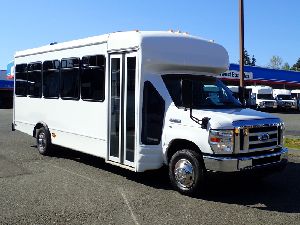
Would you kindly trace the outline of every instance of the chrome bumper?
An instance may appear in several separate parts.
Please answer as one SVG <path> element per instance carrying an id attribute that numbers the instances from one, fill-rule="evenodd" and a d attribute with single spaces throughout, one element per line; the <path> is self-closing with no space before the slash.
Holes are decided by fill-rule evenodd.
<path id="1" fill-rule="evenodd" d="M 249 156 L 245 157 L 241 156 L 236 157 L 232 156 L 233 157 L 228 157 L 208 155 L 203 156 L 206 169 L 211 171 L 222 172 L 235 172 L 239 171 L 256 169 L 264 167 L 272 167 L 278 165 L 286 164 L 288 157 L 288 148 L 282 148 L 279 152 L 271 153 L 263 155 L 257 156 Z"/>

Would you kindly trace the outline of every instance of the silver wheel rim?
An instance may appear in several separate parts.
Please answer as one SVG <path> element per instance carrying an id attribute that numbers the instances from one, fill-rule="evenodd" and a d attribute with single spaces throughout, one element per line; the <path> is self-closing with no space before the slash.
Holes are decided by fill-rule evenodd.
<path id="1" fill-rule="evenodd" d="M 45 150 L 46 144 L 46 137 L 44 132 L 40 132 L 38 136 L 38 147 L 39 151 L 43 151 L 42 152 Z"/>
<path id="2" fill-rule="evenodd" d="M 189 188 L 193 185 L 195 178 L 193 164 L 192 166 L 191 162 L 186 159 L 180 159 L 175 165 L 174 169 L 174 173 L 177 184 L 184 189 Z"/>

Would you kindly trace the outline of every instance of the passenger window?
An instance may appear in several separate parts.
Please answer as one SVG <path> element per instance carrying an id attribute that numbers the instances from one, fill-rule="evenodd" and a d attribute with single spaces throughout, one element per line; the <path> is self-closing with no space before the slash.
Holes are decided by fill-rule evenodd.
<path id="1" fill-rule="evenodd" d="M 86 56 L 82 58 L 81 82 L 81 97 L 83 100 L 98 101 L 103 101 L 105 97 L 105 57 L 102 55 L 96 55 L 94 56 Z"/>
<path id="2" fill-rule="evenodd" d="M 15 94 L 18 96 L 27 96 L 27 64 L 18 64 L 20 65 L 16 65 L 15 72 L 16 72 L 15 76 L 16 74 Z"/>
<path id="3" fill-rule="evenodd" d="M 156 145 L 160 143 L 161 139 L 163 123 L 164 118 L 165 106 L 165 102 L 152 84 L 148 80 L 144 84 L 143 99 L 142 122 L 143 122 L 142 127 L 142 135 L 141 140 L 143 144 L 152 145 Z"/>
<path id="4" fill-rule="evenodd" d="M 43 66 L 43 94 L 45 98 L 58 98 L 59 96 L 59 82 L 60 76 L 59 78 L 60 72 L 60 64 L 59 60 L 52 60 L 50 61 L 44 61 Z"/>
<path id="5" fill-rule="evenodd" d="M 62 59 L 61 62 L 61 98 L 64 99 L 79 99 L 79 64 L 80 62 L 78 58 L 70 58 L 68 59 Z"/>
<path id="6" fill-rule="evenodd" d="M 27 76 L 28 94 L 30 97 L 34 97 L 38 98 L 42 96 L 42 63 L 40 62 L 36 62 L 38 63 L 32 63 L 28 64 L 27 71 L 28 71 Z"/>

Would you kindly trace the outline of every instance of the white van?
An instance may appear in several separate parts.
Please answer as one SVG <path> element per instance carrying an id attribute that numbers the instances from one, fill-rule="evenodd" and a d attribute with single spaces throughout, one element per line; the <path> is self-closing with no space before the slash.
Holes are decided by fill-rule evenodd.
<path id="1" fill-rule="evenodd" d="M 277 107 L 277 103 L 275 99 L 274 101 L 273 95 L 273 91 L 272 87 L 266 86 L 246 86 L 246 89 L 251 90 L 251 93 L 249 101 L 251 102 L 251 106 L 256 108 L 259 109 L 276 109 Z"/>
<path id="2" fill-rule="evenodd" d="M 109 163 L 138 172 L 157 169 L 164 165 L 168 165 L 170 180 L 175 189 L 184 194 L 193 194 L 201 187 L 207 171 L 229 172 L 246 171 L 274 171 L 285 168 L 288 149 L 283 147 L 283 138 L 284 124 L 279 118 L 265 113 L 243 108 L 223 83 L 216 76 L 228 69 L 228 53 L 221 45 L 193 36 L 180 33 L 155 31 L 131 31 L 114 33 L 21 51 L 15 53 L 15 64 L 16 68 L 13 123 L 12 128 L 31 135 L 36 138 L 37 148 L 41 154 L 50 154 L 55 144 L 103 158 Z"/>
<path id="3" fill-rule="evenodd" d="M 291 90 L 291 93 L 292 99 L 296 100 L 297 104 L 297 107 L 300 112 L 300 89 L 295 89 L 297 90 Z"/>
<path id="4" fill-rule="evenodd" d="M 285 109 L 297 109 L 297 102 L 296 100 L 292 98 L 291 91 L 286 89 L 274 89 L 273 91 L 273 95 L 277 102 L 278 106 L 278 108 Z"/>

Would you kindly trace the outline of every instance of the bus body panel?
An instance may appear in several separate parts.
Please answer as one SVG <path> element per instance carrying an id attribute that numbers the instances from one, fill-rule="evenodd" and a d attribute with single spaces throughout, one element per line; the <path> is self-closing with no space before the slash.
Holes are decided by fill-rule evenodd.
<path id="1" fill-rule="evenodd" d="M 234 159 L 233 163 L 239 171 L 241 169 L 237 166 L 240 159 L 236 160 L 234 153 L 249 153 L 249 162 L 256 149 L 249 145 L 248 130 L 256 126 L 258 131 L 262 126 L 269 125 L 278 130 L 284 128 L 281 120 L 276 118 L 274 124 L 269 122 L 269 116 L 255 111 L 249 111 L 241 109 L 229 110 L 220 109 L 219 111 L 211 108 L 195 109 L 192 114 L 200 121 L 193 120 L 188 109 L 175 106 L 162 76 L 167 75 L 180 75 L 198 78 L 197 76 L 214 77 L 227 70 L 229 58 L 226 50 L 221 45 L 185 34 L 170 32 L 146 32 L 132 31 L 130 32 L 118 32 L 111 34 L 94 37 L 17 52 L 15 58 L 15 64 L 27 63 L 75 57 L 81 58 L 90 55 L 105 55 L 106 59 L 105 92 L 105 98 L 103 102 L 92 102 L 81 100 L 71 100 L 22 97 L 15 96 L 14 121 L 16 129 L 31 135 L 36 124 L 42 122 L 48 126 L 52 137 L 52 143 L 101 157 L 120 166 L 126 165 L 138 172 L 160 168 L 164 163 L 168 164 L 167 157 L 168 151 L 174 140 L 181 139 L 193 143 L 201 153 L 217 166 L 212 167 L 222 170 L 227 160 Z M 110 155 L 112 142 L 117 140 L 124 144 L 126 130 L 124 121 L 126 117 L 125 106 L 127 99 L 124 88 L 127 83 L 126 76 L 126 57 L 132 53 L 136 56 L 135 109 L 135 143 L 134 161 L 130 164 L 126 164 L 122 154 L 117 156 Z M 142 136 L 145 123 L 143 119 L 144 111 L 144 94 L 146 82 L 150 83 L 163 101 L 164 107 L 161 132 L 162 134 L 158 143 L 152 144 L 143 143 Z M 236 131 L 236 136 L 244 139 L 246 148 L 242 149 L 240 143 L 230 142 L 234 147 L 231 153 L 226 152 L 226 158 L 220 156 L 219 152 L 213 149 L 209 137 L 217 130 Z M 117 125 L 112 123 L 113 113 L 120 114 L 119 119 L 114 120 L 119 123 L 118 132 L 125 133 L 115 135 L 113 140 L 111 133 L 112 127 Z M 210 119 L 206 128 L 202 128 L 200 122 L 204 116 Z M 113 59 L 120 61 L 119 70 L 112 70 Z M 118 95 L 112 92 L 116 85 L 120 90 L 125 92 Z M 278 134 L 276 147 L 283 149 Z M 116 112 L 112 106 L 116 106 L 120 112 Z M 246 121 L 245 125 L 235 125 Z M 268 147 L 263 150 L 269 150 L 274 146 Z M 114 85 L 114 81 L 123 83 Z M 253 126 L 252 121 L 258 122 Z M 154 111 L 157 106 L 153 105 Z M 259 136 L 260 132 L 254 133 Z"/>
<path id="2" fill-rule="evenodd" d="M 32 135 L 35 125 L 40 122 L 45 123 L 48 127 L 52 136 L 51 143 L 70 148 L 104 158 L 106 158 L 107 152 L 107 98 L 102 102 L 97 102 L 78 100 L 48 99 L 44 98 L 24 97 L 15 97 L 14 117 L 16 129 L 26 133 Z M 60 60 L 64 58 L 89 56 L 90 55 L 105 55 L 107 59 L 106 44 L 91 45 L 70 49 L 65 49 L 57 51 L 51 51 L 40 54 L 34 54 L 29 56 L 19 57 L 15 58 L 15 64 L 18 64 L 51 60 Z M 105 81 L 105 89 L 107 92 L 107 78 Z"/>

